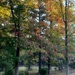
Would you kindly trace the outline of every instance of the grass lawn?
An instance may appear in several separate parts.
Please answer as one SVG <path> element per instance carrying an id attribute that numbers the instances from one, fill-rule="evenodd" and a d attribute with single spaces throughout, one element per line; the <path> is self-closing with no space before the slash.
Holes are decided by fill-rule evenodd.
<path id="1" fill-rule="evenodd" d="M 0 75 L 3 75 L 3 72 L 0 72 Z"/>
<path id="2" fill-rule="evenodd" d="M 34 66 L 30 68 L 32 69 L 28 71 L 30 72 L 28 73 L 37 73 L 38 71 L 38 67 Z M 26 71 L 28 69 L 25 67 L 19 67 L 19 71 Z"/>
<path id="3" fill-rule="evenodd" d="M 61 71 L 56 70 L 55 72 L 53 68 L 53 71 L 51 71 L 51 75 L 66 75 L 66 71 L 65 70 L 61 72 Z M 30 75 L 36 75 L 37 72 L 38 74 L 38 67 L 36 66 L 31 67 L 31 70 L 29 71 Z M 19 67 L 19 71 L 26 71 L 27 68 L 25 67 Z M 73 73 L 75 73 L 75 70 L 74 69 L 70 69 L 70 75 Z"/>
<path id="4" fill-rule="evenodd" d="M 65 70 L 61 72 L 59 71 L 54 71 L 53 70 L 52 75 L 66 75 L 66 71 Z M 73 75 L 71 74 L 75 73 L 75 69 L 70 69 L 69 71 L 70 75 Z"/>
<path id="5" fill-rule="evenodd" d="M 38 74 L 38 67 L 34 66 L 30 68 L 32 69 L 30 70 L 29 71 L 30 75 L 36 75 L 37 72 Z M 65 75 L 65 74 L 64 70 L 63 72 L 57 71 L 53 71 L 52 70 L 51 75 Z M 28 69 L 25 67 L 19 67 L 19 71 L 26 71 Z"/>
<path id="6" fill-rule="evenodd" d="M 31 67 L 31 70 L 28 71 L 30 75 L 40 75 L 36 73 L 38 73 L 38 67 L 36 66 Z M 57 70 L 56 71 L 52 70 L 54 71 L 51 71 L 51 75 L 66 75 L 66 71 L 63 71 L 61 72 Z M 24 72 L 28 69 L 25 67 L 19 67 L 19 72 L 22 71 L 20 72 Z M 70 75 L 73 73 L 75 73 L 75 70 L 73 69 L 71 70 L 70 68 Z M 2 73 L 4 72 L 0 72 L 0 75 L 4 74 Z"/>
<path id="7" fill-rule="evenodd" d="M 64 70 L 63 72 L 58 71 L 54 71 L 50 74 L 53 75 L 66 75 Z"/>

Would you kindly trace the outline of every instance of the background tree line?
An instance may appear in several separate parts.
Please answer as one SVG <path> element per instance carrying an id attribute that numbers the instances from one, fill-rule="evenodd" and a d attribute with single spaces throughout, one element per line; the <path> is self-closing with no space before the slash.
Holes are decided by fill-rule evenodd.
<path id="1" fill-rule="evenodd" d="M 35 64 L 34 65 L 38 64 L 39 68 L 39 74 L 42 67 L 42 64 L 47 65 L 48 65 L 48 75 L 50 75 L 50 70 L 52 65 L 58 65 L 59 61 L 60 60 L 65 61 L 66 65 L 66 75 L 70 74 L 69 73 L 68 67 L 69 63 L 69 57 L 72 57 L 74 50 L 74 41 L 75 24 L 74 26 L 75 22 L 74 7 L 74 1 L 68 0 L 70 1 L 64 0 L 65 1 L 61 0 L 4 0 L 2 1 L 0 0 L 0 68 L 1 66 L 7 75 L 9 72 L 13 72 L 14 74 L 15 75 L 19 75 L 18 69 L 19 65 L 19 62 L 23 62 L 28 65 L 28 69 L 30 69 L 31 64 Z M 59 65 L 59 69 L 61 68 Z"/>

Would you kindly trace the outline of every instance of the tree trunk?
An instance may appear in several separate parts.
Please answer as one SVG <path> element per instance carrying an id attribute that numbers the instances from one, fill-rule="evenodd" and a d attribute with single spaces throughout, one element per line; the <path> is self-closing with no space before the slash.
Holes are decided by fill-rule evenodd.
<path id="1" fill-rule="evenodd" d="M 20 49 L 21 48 L 17 47 L 16 55 L 17 61 L 16 59 L 15 64 L 14 75 L 19 75 L 18 70 L 19 59 L 19 55 Z"/>
<path id="2" fill-rule="evenodd" d="M 15 68 L 14 75 L 19 75 L 18 72 L 18 65 L 16 63 Z"/>
<path id="3" fill-rule="evenodd" d="M 28 70 L 32 69 L 31 68 L 31 60 L 29 56 L 28 61 Z"/>
<path id="4" fill-rule="evenodd" d="M 50 59 L 48 56 L 48 75 L 51 75 L 51 70 L 50 72 L 51 68 Z"/>
<path id="5" fill-rule="evenodd" d="M 39 52 L 39 72 L 40 74 L 41 66 L 41 52 Z"/>
<path id="6" fill-rule="evenodd" d="M 66 64 L 66 75 L 69 75 L 69 71 L 68 58 L 68 34 L 67 36 L 68 29 L 67 31 L 68 21 L 67 23 L 68 18 L 67 13 L 68 15 L 68 0 L 65 0 L 65 52 Z"/>
<path id="7" fill-rule="evenodd" d="M 66 56 L 66 75 L 69 75 L 69 69 L 68 58 Z"/>

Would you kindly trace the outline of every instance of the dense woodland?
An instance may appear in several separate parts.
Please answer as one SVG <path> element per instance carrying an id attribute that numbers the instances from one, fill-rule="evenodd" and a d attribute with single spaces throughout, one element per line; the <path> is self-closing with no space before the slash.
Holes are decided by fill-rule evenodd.
<path id="1" fill-rule="evenodd" d="M 75 62 L 75 1 L 73 0 L 0 0 L 0 70 L 3 71 L 4 71 L 5 75 L 19 75 L 19 69 L 18 71 L 19 66 L 26 66 L 28 69 L 29 70 L 31 66 L 35 65 L 39 67 L 38 72 L 39 73 L 41 73 L 41 69 L 45 67 L 43 66 L 47 66 L 46 71 L 47 69 L 48 75 L 51 75 L 50 68 L 51 70 L 51 66 L 55 66 L 59 68 L 60 71 L 63 70 L 63 66 L 65 70 L 66 68 L 66 75 L 69 75 L 69 68 L 70 64 Z M 75 66 L 74 67 L 75 69 Z"/>

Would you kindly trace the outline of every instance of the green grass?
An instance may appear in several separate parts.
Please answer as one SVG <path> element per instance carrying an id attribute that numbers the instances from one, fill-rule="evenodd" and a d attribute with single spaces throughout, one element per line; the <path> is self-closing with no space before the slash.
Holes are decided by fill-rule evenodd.
<path id="1" fill-rule="evenodd" d="M 30 68 L 32 69 L 28 71 L 30 72 L 28 73 L 37 73 L 38 71 L 38 67 L 34 66 Z M 25 67 L 19 67 L 19 71 L 26 71 L 28 69 Z"/>
<path id="2" fill-rule="evenodd" d="M 38 67 L 34 66 L 30 68 L 32 69 L 28 72 L 31 73 L 37 73 L 38 71 Z"/>
<path id="3" fill-rule="evenodd" d="M 22 66 L 23 67 L 19 67 L 19 71 L 26 71 L 27 68 Z"/>
<path id="4" fill-rule="evenodd" d="M 31 70 L 27 71 L 31 74 L 29 75 L 36 75 L 36 74 L 38 71 L 38 67 L 36 66 L 31 67 Z M 65 70 L 61 72 L 57 70 L 58 71 L 53 71 L 55 70 L 51 71 L 51 75 L 66 75 L 66 71 Z M 28 69 L 25 67 L 19 67 L 19 72 L 22 71 L 20 72 L 24 72 Z M 75 70 L 74 69 L 70 69 L 70 74 L 75 73 Z M 2 73 L 4 72 L 0 72 L 0 75 L 4 74 Z"/>
<path id="5" fill-rule="evenodd" d="M 59 72 L 61 71 L 54 71 L 50 73 L 53 75 L 66 75 L 65 72 L 66 71 Z"/>
<path id="6" fill-rule="evenodd" d="M 66 71 L 64 69 L 62 72 L 57 70 L 55 71 L 54 72 L 54 68 L 51 72 L 51 75 L 66 75 Z M 36 75 L 36 74 L 38 71 L 38 67 L 36 66 L 31 67 L 31 70 L 27 71 L 31 74 L 29 75 Z M 28 69 L 25 67 L 19 67 L 19 71 L 26 71 Z M 70 75 L 73 73 L 75 73 L 75 69 L 70 69 Z"/>
<path id="7" fill-rule="evenodd" d="M 30 74 L 34 74 L 35 75 L 38 71 L 38 67 L 34 66 L 30 68 L 32 69 L 28 71 Z M 65 75 L 65 71 L 62 72 L 58 71 L 52 71 L 51 74 L 54 75 Z M 19 67 L 19 71 L 26 71 L 28 69 L 25 67 Z"/>
<path id="8" fill-rule="evenodd" d="M 0 75 L 3 75 L 4 72 L 0 72 Z"/>
<path id="9" fill-rule="evenodd" d="M 66 71 L 64 70 L 65 71 L 60 72 L 62 71 L 54 71 L 53 70 L 52 75 L 66 75 Z M 75 69 L 70 69 L 69 71 L 70 75 L 73 73 L 75 73 Z"/>

